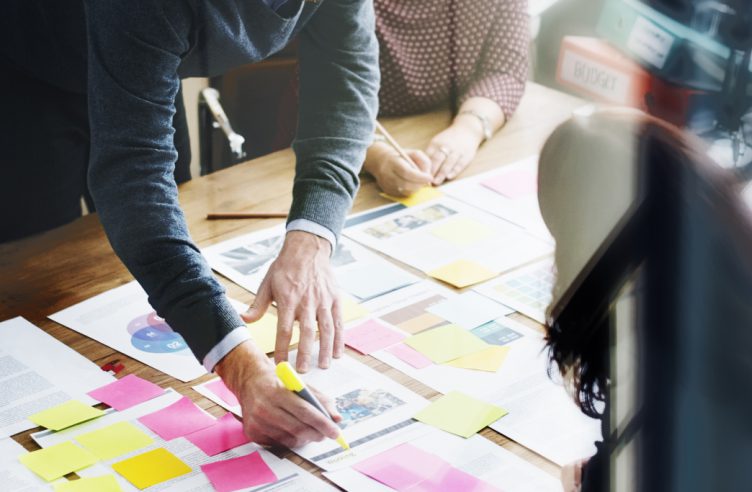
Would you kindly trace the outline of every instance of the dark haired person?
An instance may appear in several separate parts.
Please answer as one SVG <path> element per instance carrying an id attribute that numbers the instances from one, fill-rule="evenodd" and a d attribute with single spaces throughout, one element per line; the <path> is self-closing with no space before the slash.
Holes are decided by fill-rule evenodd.
<path id="1" fill-rule="evenodd" d="M 294 321 L 302 328 L 296 367 L 307 371 L 319 329 L 319 367 L 325 367 L 344 351 L 340 307 L 329 259 L 358 185 L 358 174 L 373 133 L 379 75 L 372 3 L 367 0 L 21 0 L 9 0 L 0 8 L 0 88 L 4 98 L 0 131 L 2 179 L 0 183 L 0 242 L 60 225 L 76 218 L 81 193 L 88 187 L 112 247 L 149 295 L 150 304 L 183 337 L 206 368 L 218 372 L 242 403 L 246 434 L 260 444 L 278 443 L 292 447 L 340 434 L 335 424 L 281 386 L 268 359 L 253 342 L 244 322 L 258 321 L 274 300 L 278 307 L 277 359 L 285 359 Z M 243 318 L 236 313 L 191 237 L 179 203 L 175 177 L 178 98 L 182 78 L 216 76 L 235 66 L 260 60 L 284 47 L 294 35 L 299 39 L 301 82 L 298 134 L 294 146 L 297 164 L 286 238 L 281 252 L 263 282 L 255 302 Z"/>
<path id="2" fill-rule="evenodd" d="M 388 144 L 377 137 L 368 150 L 364 169 L 373 175 L 382 189 L 391 195 L 406 196 L 429 184 L 438 185 L 459 175 L 472 161 L 480 145 L 503 126 L 513 115 L 524 92 L 528 71 L 529 25 L 526 0 L 443 0 L 430 2 L 417 0 L 374 0 L 376 16 L 376 33 L 380 46 L 381 89 L 379 93 L 380 116 L 401 116 L 421 113 L 450 106 L 455 98 L 457 112 L 447 127 L 433 137 L 425 150 L 411 149 L 407 151 L 415 163 L 405 162 Z"/>

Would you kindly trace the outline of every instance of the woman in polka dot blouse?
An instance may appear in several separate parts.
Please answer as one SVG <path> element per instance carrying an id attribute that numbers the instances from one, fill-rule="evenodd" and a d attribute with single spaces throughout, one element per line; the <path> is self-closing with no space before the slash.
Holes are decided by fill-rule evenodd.
<path id="1" fill-rule="evenodd" d="M 526 0 L 374 0 L 376 12 L 376 32 L 379 40 L 382 83 L 380 95 L 380 116 L 398 116 L 424 112 L 456 103 L 456 115 L 449 127 L 435 135 L 425 150 L 413 149 L 407 151 L 415 165 L 407 163 L 384 141 L 376 137 L 367 154 L 364 169 L 373 175 L 383 190 L 389 194 L 406 196 L 430 183 L 438 185 L 457 176 L 470 164 L 479 146 L 505 123 L 515 110 L 523 94 L 527 77 L 529 32 Z"/>

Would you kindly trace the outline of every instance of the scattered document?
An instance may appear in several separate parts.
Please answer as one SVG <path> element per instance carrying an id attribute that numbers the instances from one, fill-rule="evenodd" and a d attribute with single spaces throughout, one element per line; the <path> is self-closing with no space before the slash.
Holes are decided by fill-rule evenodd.
<path id="1" fill-rule="evenodd" d="M 48 482 L 58 479 L 70 473 L 78 471 L 90 466 L 96 463 L 97 459 L 94 455 L 83 449 L 69 441 L 45 448 L 24 454 L 19 457 L 19 461 L 29 469 L 43 479 Z"/>
<path id="2" fill-rule="evenodd" d="M 452 391 L 441 397 L 419 412 L 414 418 L 429 425 L 465 438 L 469 437 L 506 415 L 507 411 L 495 405 L 489 404 L 458 391 Z"/>
<path id="3" fill-rule="evenodd" d="M 0 379 L 0 392 L 3 396 L 0 406 L 0 435 L 10 436 L 37 426 L 27 419 L 32 414 L 45 410 L 57 404 L 75 399 L 87 404 L 94 404 L 98 402 L 85 395 L 88 391 L 114 380 L 112 376 L 103 371 L 95 364 L 25 320 L 19 317 L 0 323 L 0 365 L 3 369 Z"/>
<path id="4" fill-rule="evenodd" d="M 490 282 L 476 286 L 475 291 L 509 306 L 519 312 L 541 323 L 546 323 L 546 312 L 553 298 L 554 278 L 554 259 L 550 257 L 525 267 L 511 271 Z"/>
<path id="5" fill-rule="evenodd" d="M 202 252 L 213 269 L 247 290 L 256 293 L 271 264 L 276 258 L 284 242 L 285 230 L 282 225 L 247 234 L 204 248 Z M 387 293 L 418 281 L 417 277 L 398 269 L 382 258 L 346 238 L 341 238 L 331 259 L 335 276 L 345 292 L 361 300 L 368 299 Z M 372 283 L 363 275 L 374 276 Z"/>
<path id="6" fill-rule="evenodd" d="M 50 319 L 106 345 L 184 382 L 193 380 L 207 373 L 196 359 L 181 335 L 177 333 L 161 318 L 157 315 L 149 304 L 146 294 L 137 282 L 134 281 L 108 291 L 49 316 Z M 239 311 L 245 308 L 239 303 L 234 303 Z"/>
<path id="7" fill-rule="evenodd" d="M 49 489 L 46 482 L 23 465 L 22 465 L 18 458 L 28 453 L 22 446 L 11 438 L 0 438 L 0 482 L 3 486 L 4 492 L 35 492 L 48 491 Z"/>
<path id="8" fill-rule="evenodd" d="M 54 485 L 54 492 L 123 492 L 114 475 L 110 474 L 97 477 L 86 478 L 69 481 L 63 481 Z"/>
<path id="9" fill-rule="evenodd" d="M 372 352 L 386 348 L 396 344 L 403 340 L 407 335 L 391 328 L 376 320 L 368 320 L 346 330 L 344 336 L 345 343 L 362 354 L 366 355 Z"/>
<path id="10" fill-rule="evenodd" d="M 216 492 L 230 492 L 273 483 L 277 481 L 277 477 L 258 451 L 244 456 L 233 458 L 204 465 L 201 468 L 211 482 Z"/>
<path id="11" fill-rule="evenodd" d="M 76 400 L 70 400 L 64 403 L 56 405 L 50 408 L 34 414 L 29 417 L 30 420 L 39 426 L 56 431 L 90 420 L 100 417 L 104 412 L 98 409 L 85 404 Z"/>
<path id="12" fill-rule="evenodd" d="M 538 156 L 532 156 L 519 162 L 503 166 L 498 169 L 460 180 L 455 181 L 441 187 L 446 195 L 488 212 L 520 226 L 530 233 L 548 241 L 553 241 L 541 214 L 537 194 L 537 178 Z"/>
<path id="13" fill-rule="evenodd" d="M 436 456 L 453 467 L 506 492 L 561 492 L 561 484 L 558 477 L 553 477 L 482 436 L 474 435 L 467 440 L 433 428 L 429 434 L 409 442 L 413 447 Z M 387 492 L 395 490 L 352 468 L 323 473 L 327 478 L 349 492 Z M 422 469 L 413 466 L 412 472 L 421 473 Z M 473 488 L 455 488 L 452 490 L 477 490 Z M 401 481 L 406 479 L 402 476 L 397 476 Z"/>
<path id="14" fill-rule="evenodd" d="M 376 217 L 362 222 L 355 215 L 343 232 L 348 237 L 414 268 L 437 277 L 443 270 L 462 261 L 471 262 L 494 274 L 498 274 L 519 266 L 551 253 L 553 249 L 552 244 L 529 234 L 521 227 L 455 199 L 446 197 L 416 206 L 394 210 L 388 207 L 382 209 L 391 212 L 384 215 L 367 212 L 361 215 L 365 217 Z M 450 272 L 446 276 L 459 276 L 462 271 Z"/>
<path id="15" fill-rule="evenodd" d="M 427 311 L 466 329 L 472 329 L 498 318 L 510 314 L 513 310 L 488 298 L 473 292 L 467 292 L 456 297 L 439 303 L 428 308 Z"/>
<path id="16" fill-rule="evenodd" d="M 164 394 L 164 390 L 157 385 L 132 374 L 89 392 L 89 396 L 119 411 L 125 410 L 143 402 Z"/>

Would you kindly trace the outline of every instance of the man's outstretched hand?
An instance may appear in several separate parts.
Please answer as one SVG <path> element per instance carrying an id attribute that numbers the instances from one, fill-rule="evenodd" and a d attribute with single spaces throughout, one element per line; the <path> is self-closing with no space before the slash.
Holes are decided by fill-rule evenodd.
<path id="1" fill-rule="evenodd" d="M 242 316 L 245 321 L 250 323 L 260 320 L 272 303 L 276 301 L 278 320 L 275 356 L 277 362 L 286 360 L 295 322 L 299 322 L 300 332 L 296 368 L 298 372 L 304 373 L 309 369 L 311 356 L 314 352 L 317 327 L 320 341 L 318 366 L 322 368 L 329 367 L 332 356 L 339 359 L 344 351 L 343 330 L 338 291 L 330 263 L 331 245 L 327 240 L 303 231 L 289 231 L 279 256 L 272 264 L 260 287 L 253 305 Z"/>

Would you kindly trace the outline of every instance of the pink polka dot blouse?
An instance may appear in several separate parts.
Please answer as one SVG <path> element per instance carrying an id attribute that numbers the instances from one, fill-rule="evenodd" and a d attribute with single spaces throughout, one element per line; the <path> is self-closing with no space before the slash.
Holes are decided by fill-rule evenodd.
<path id="1" fill-rule="evenodd" d="M 380 61 L 382 80 L 380 95 L 380 115 L 385 116 L 396 116 L 422 112 L 448 105 L 454 78 L 459 104 L 471 97 L 486 97 L 498 103 L 507 118 L 513 114 L 523 94 L 528 71 L 529 23 L 527 12 L 527 0 L 374 0 L 376 12 L 376 31 L 380 46 Z"/>

